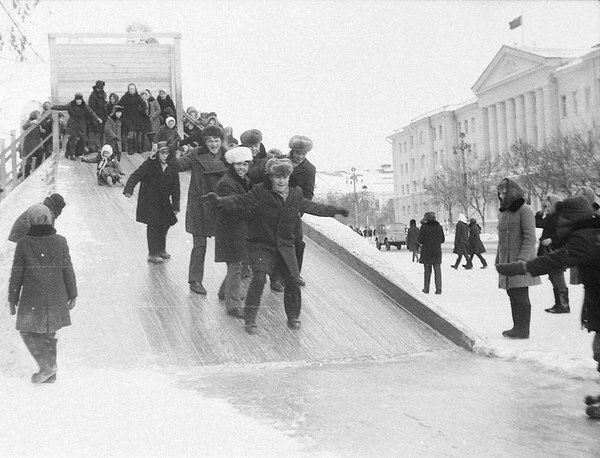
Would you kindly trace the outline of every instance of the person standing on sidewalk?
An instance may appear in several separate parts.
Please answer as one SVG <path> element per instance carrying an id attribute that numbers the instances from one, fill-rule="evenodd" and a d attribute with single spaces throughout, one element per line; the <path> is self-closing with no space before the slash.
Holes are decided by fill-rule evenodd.
<path id="1" fill-rule="evenodd" d="M 498 226 L 498 246 L 495 264 L 508 263 L 519 261 L 529 261 L 535 257 L 536 234 L 535 229 L 535 218 L 532 210 L 525 202 L 525 192 L 517 182 L 508 178 L 504 178 L 497 187 L 498 196 L 500 203 Z M 513 323 L 513 328 L 502 333 L 505 338 L 524 339 L 529 338 L 530 328 L 531 304 L 529 298 L 529 286 L 541 284 L 541 280 L 526 274 L 515 276 L 507 276 L 500 273 L 498 287 L 507 291 L 510 301 Z"/>
<path id="2" fill-rule="evenodd" d="M 469 220 L 469 250 L 471 265 L 472 266 L 472 261 L 475 255 L 481 261 L 482 265 L 481 269 L 487 268 L 487 263 L 485 259 L 482 255 L 486 250 L 480 238 L 481 228 L 474 217 Z"/>
<path id="3" fill-rule="evenodd" d="M 459 220 L 456 225 L 453 253 L 457 254 L 457 258 L 455 264 L 450 267 L 454 268 L 457 271 L 463 256 L 466 258 L 466 264 L 462 266 L 466 269 L 471 269 L 472 265 L 469 253 L 469 235 L 468 220 L 464 214 L 460 213 L 458 218 Z"/>
<path id="4" fill-rule="evenodd" d="M 39 365 L 39 370 L 30 377 L 33 384 L 56 382 L 57 362 L 57 346 L 56 331 L 71 324 L 69 311 L 75 306 L 77 294 L 76 280 L 66 239 L 57 233 L 52 225 L 53 219 L 49 208 L 43 204 L 36 204 L 29 208 L 27 215 L 30 228 L 26 235 L 17 242 L 9 283 L 8 298 L 11 314 L 17 314 L 16 327 L 29 351 Z"/>
<path id="5" fill-rule="evenodd" d="M 421 247 L 420 263 L 424 264 L 424 287 L 422 291 L 427 294 L 429 292 L 432 269 L 434 273 L 435 288 L 436 286 L 435 294 L 442 294 L 442 280 L 441 269 L 442 251 L 441 246 L 445 241 L 444 231 L 441 225 L 436 220 L 435 212 L 426 212 L 419 232 L 418 241 Z"/>
<path id="6" fill-rule="evenodd" d="M 415 219 L 411 219 L 409 225 L 407 233 L 407 239 L 406 243 L 407 245 L 407 249 L 411 251 L 412 255 L 412 262 L 419 262 L 419 244 L 418 240 L 419 234 L 419 228 L 417 228 Z M 372 232 L 370 228 L 369 230 L 370 234 L 369 237 L 372 238 Z"/>
<path id="7" fill-rule="evenodd" d="M 594 359 L 598 364 L 598 369 L 600 373 L 600 218 L 594 215 L 594 211 L 590 203 L 583 196 L 578 196 L 556 203 L 557 219 L 555 235 L 553 239 L 553 245 L 555 249 L 551 252 L 528 261 L 520 260 L 516 262 L 498 264 L 496 268 L 500 275 L 512 277 L 527 274 L 535 277 L 557 271 L 561 271 L 568 267 L 577 266 L 579 270 L 584 287 L 584 298 L 581 316 L 581 324 L 590 332 L 595 332 L 592 346 Z M 585 402 L 588 406 L 586 410 L 587 415 L 593 418 L 600 419 L 600 396 L 587 396 Z"/>
<path id="8" fill-rule="evenodd" d="M 542 228 L 542 232 L 539 245 L 537 252 L 537 256 L 544 256 L 554 251 L 553 236 L 556 230 L 557 220 L 556 206 L 562 200 L 559 196 L 552 194 L 548 194 L 543 204 L 543 210 L 536 213 L 535 217 L 536 227 Z M 555 304 L 550 308 L 545 309 L 546 312 L 555 314 L 570 313 L 568 288 L 565 279 L 564 269 L 562 269 L 548 274 L 553 289 Z"/>

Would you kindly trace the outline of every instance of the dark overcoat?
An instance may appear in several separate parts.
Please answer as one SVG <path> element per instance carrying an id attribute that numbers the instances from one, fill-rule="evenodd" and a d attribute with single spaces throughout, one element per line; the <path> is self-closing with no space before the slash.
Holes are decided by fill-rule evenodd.
<path id="1" fill-rule="evenodd" d="M 229 214 L 223 211 L 218 211 L 215 236 L 215 262 L 226 262 L 230 263 L 239 262 L 248 262 L 248 253 L 246 244 L 247 232 L 247 222 L 234 215 Z M 247 177 L 241 178 L 230 165 L 226 173 L 218 182 L 216 192 L 221 197 L 247 193 L 252 187 L 252 183 Z"/>
<path id="2" fill-rule="evenodd" d="M 186 232 L 196 235 L 210 237 L 215 234 L 217 215 L 217 208 L 212 202 L 200 198 L 208 193 L 216 191 L 217 183 L 226 172 L 227 168 L 223 158 L 226 151 L 223 147 L 216 155 L 211 154 L 206 145 L 188 151 L 182 158 L 173 159 L 175 168 L 182 172 L 191 169 L 191 174 L 189 187 L 185 223 Z"/>
<path id="3" fill-rule="evenodd" d="M 180 203 L 180 181 L 177 169 L 169 163 L 163 172 L 159 159 L 146 159 L 142 165 L 131 174 L 125 186 L 123 194 L 132 194 L 137 183 L 141 182 L 138 198 L 136 214 L 136 221 L 154 226 L 173 226 L 177 221 L 175 213 L 179 211 Z"/>
<path id="4" fill-rule="evenodd" d="M 169 128 L 165 125 L 159 127 L 155 134 L 153 138 L 153 143 L 157 144 L 162 141 L 166 141 L 170 152 L 174 152 L 178 147 L 181 138 L 179 134 L 176 126 Z"/>
<path id="5" fill-rule="evenodd" d="M 173 101 L 168 94 L 163 100 L 159 95 L 156 100 L 158 101 L 160 108 L 161 112 L 159 117 L 161 125 L 164 124 L 167 116 L 166 111 L 167 108 L 171 108 L 174 118 L 177 119 L 177 112 Z"/>
<path id="6" fill-rule="evenodd" d="M 527 270 L 532 276 L 537 276 L 563 270 L 569 267 L 577 266 L 584 286 L 584 302 L 582 310 L 582 324 L 590 331 L 600 332 L 600 218 L 594 217 L 577 223 L 567 234 L 564 241 L 558 249 L 527 262 Z"/>
<path id="7" fill-rule="evenodd" d="M 441 264 L 442 256 L 442 251 L 441 246 L 445 239 L 443 228 L 435 219 L 422 224 L 419 233 L 418 241 L 421 246 L 420 263 L 425 264 Z"/>
<path id="8" fill-rule="evenodd" d="M 87 126 L 88 122 L 96 121 L 99 124 L 101 120 L 89 107 L 83 100 L 79 106 L 74 99 L 66 105 L 56 105 L 52 107 L 55 110 L 66 110 L 69 116 L 66 127 L 66 134 L 75 137 L 85 137 L 87 132 Z"/>
<path id="9" fill-rule="evenodd" d="M 33 151 L 35 147 L 41 143 L 42 139 L 42 135 L 40 126 L 37 121 L 28 120 L 23 124 L 22 129 L 24 133 L 29 127 L 36 126 L 23 138 L 21 148 L 21 157 L 23 158 Z M 40 148 L 36 149 L 36 153 L 43 153 L 43 151 L 40 144 Z M 34 156 L 39 157 L 39 154 L 34 154 Z"/>
<path id="10" fill-rule="evenodd" d="M 104 144 L 111 144 L 116 141 L 120 145 L 121 141 L 122 131 L 122 123 L 120 119 L 113 116 L 109 116 L 106 121 L 104 132 Z"/>
<path id="11" fill-rule="evenodd" d="M 150 103 L 141 99 L 139 110 L 139 115 L 140 119 L 139 130 L 144 134 L 148 133 L 153 132 L 152 127 L 152 123 L 150 118 L 150 114 L 151 110 Z"/>
<path id="12" fill-rule="evenodd" d="M 77 290 L 75 274 L 72 265 L 67 242 L 63 236 L 56 234 L 56 230 L 50 225 L 32 226 L 27 235 L 19 240 L 16 247 L 9 283 L 9 302 L 18 305 L 16 329 L 22 332 L 44 333 L 55 332 L 71 323 L 67 301 L 77 297 Z"/>
<path id="13" fill-rule="evenodd" d="M 469 239 L 468 237 L 469 245 L 469 254 L 473 255 L 476 254 L 480 254 L 486 252 L 486 250 L 480 238 L 481 227 L 475 222 L 469 224 Z"/>
<path id="14" fill-rule="evenodd" d="M 407 250 L 414 251 L 418 248 L 419 244 L 418 240 L 419 234 L 419 230 L 420 229 L 415 226 L 410 226 L 408 229 L 406 242 L 407 246 Z"/>
<path id="15" fill-rule="evenodd" d="M 314 195 L 315 180 L 316 174 L 316 167 L 306 159 L 295 166 L 290 177 L 290 186 L 298 186 L 303 190 L 303 194 L 306 199 L 312 200 Z"/>
<path id="16" fill-rule="evenodd" d="M 246 194 L 222 198 L 220 203 L 222 210 L 232 214 L 236 214 L 240 218 L 248 218 L 248 248 L 250 264 L 253 270 L 272 273 L 281 256 L 294 279 L 299 276 L 299 269 L 294 245 L 295 237 L 295 227 L 300 217 L 300 213 L 306 213 L 318 216 L 333 217 L 339 211 L 337 207 L 317 203 L 303 197 L 303 190 L 298 187 L 290 187 L 288 196 L 285 202 L 280 195 L 272 191 L 269 180 L 256 185 Z"/>
<path id="17" fill-rule="evenodd" d="M 469 231 L 467 223 L 460 221 L 456 225 L 453 253 L 465 256 L 469 254 Z"/>
<path id="18" fill-rule="evenodd" d="M 107 110 L 107 105 L 106 94 L 104 90 L 93 89 L 88 99 L 88 105 L 93 112 L 102 120 L 102 122 L 106 121 L 108 115 Z"/>
<path id="19" fill-rule="evenodd" d="M 149 97 L 148 101 L 150 109 L 149 112 L 149 116 L 151 124 L 151 132 L 157 132 L 160 126 L 160 118 L 161 110 L 160 105 L 154 97 Z"/>
<path id="20" fill-rule="evenodd" d="M 122 127 L 125 133 L 141 131 L 141 112 L 140 112 L 142 100 L 138 92 L 131 94 L 127 91 L 121 98 L 118 103 L 123 109 L 122 120 Z"/>

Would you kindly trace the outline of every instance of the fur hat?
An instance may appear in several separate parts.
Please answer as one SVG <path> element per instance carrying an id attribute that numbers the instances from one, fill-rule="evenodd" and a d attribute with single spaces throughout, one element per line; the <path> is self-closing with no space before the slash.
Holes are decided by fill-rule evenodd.
<path id="1" fill-rule="evenodd" d="M 466 224 L 468 223 L 468 219 L 467 218 L 463 213 L 459 213 L 458 220 Z"/>
<path id="2" fill-rule="evenodd" d="M 266 170 L 267 174 L 274 176 L 290 176 L 293 170 L 293 165 L 290 159 L 284 158 L 276 159 L 278 158 L 272 158 L 267 161 L 266 166 Z"/>
<path id="3" fill-rule="evenodd" d="M 223 129 L 218 126 L 214 125 L 216 126 L 209 126 L 205 127 L 202 131 L 202 136 L 203 138 L 210 137 L 218 137 L 224 140 L 225 136 Z"/>
<path id="4" fill-rule="evenodd" d="M 54 193 L 44 199 L 43 204 L 49 208 L 55 218 L 61 214 L 63 209 L 66 205 L 64 198 L 59 193 Z"/>
<path id="5" fill-rule="evenodd" d="M 268 151 L 267 152 L 267 156 L 277 158 L 281 158 L 285 157 L 285 156 L 280 149 L 274 148 L 273 148 Z"/>
<path id="6" fill-rule="evenodd" d="M 164 150 L 169 151 L 169 149 L 167 141 L 159 141 L 157 145 L 157 151 L 159 151 L 159 152 Z"/>
<path id="7" fill-rule="evenodd" d="M 243 147 L 235 147 L 229 150 L 225 154 L 225 158 L 228 163 L 231 164 L 242 162 L 251 161 L 253 160 L 252 153 L 250 149 L 242 146 Z"/>
<path id="8" fill-rule="evenodd" d="M 105 82 L 104 81 L 98 80 L 92 88 L 103 89 L 105 85 Z"/>
<path id="9" fill-rule="evenodd" d="M 78 92 L 76 93 L 75 94 L 74 99 L 76 100 L 78 99 L 83 100 L 83 94 Z"/>
<path id="10" fill-rule="evenodd" d="M 308 137 L 300 135 L 294 135 L 289 141 L 289 148 L 296 151 L 301 152 L 307 153 L 312 150 L 313 144 L 312 140 Z"/>
<path id="11" fill-rule="evenodd" d="M 102 157 L 107 157 L 108 158 L 112 156 L 113 154 L 113 149 L 111 145 L 107 144 L 102 147 L 101 152 Z M 104 152 L 109 153 L 107 156 L 105 156 Z"/>
<path id="12" fill-rule="evenodd" d="M 31 112 L 29 116 L 29 120 L 34 120 L 38 119 L 39 116 L 39 112 L 36 110 L 35 110 Z"/>
<path id="13" fill-rule="evenodd" d="M 424 221 L 426 222 L 435 221 L 436 219 L 436 217 L 435 212 L 433 212 L 429 211 L 431 212 L 426 212 L 424 215 Z"/>
<path id="14" fill-rule="evenodd" d="M 472 224 L 476 224 L 477 222 L 478 221 L 474 218 L 470 218 L 469 221 L 470 226 Z"/>
<path id="15" fill-rule="evenodd" d="M 262 142 L 263 137 L 261 132 L 257 129 L 250 129 L 241 134 L 240 139 L 242 145 L 248 146 L 255 145 Z"/>
<path id="16" fill-rule="evenodd" d="M 33 204 L 27 211 L 27 220 L 30 226 L 49 225 L 53 224 L 53 217 L 50 210 L 46 205 L 42 204 Z"/>

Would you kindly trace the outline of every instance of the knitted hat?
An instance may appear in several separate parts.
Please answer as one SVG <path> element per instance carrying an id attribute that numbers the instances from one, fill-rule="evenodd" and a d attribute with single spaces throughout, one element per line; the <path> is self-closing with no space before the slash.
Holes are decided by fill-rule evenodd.
<path id="1" fill-rule="evenodd" d="M 74 99 L 76 100 L 78 99 L 83 100 L 83 94 L 78 92 L 76 93 L 75 94 Z"/>
<path id="2" fill-rule="evenodd" d="M 50 209 L 46 205 L 42 204 L 33 204 L 27 211 L 27 220 L 30 226 L 47 225 L 51 225 L 53 222 L 53 218 Z"/>
<path id="3" fill-rule="evenodd" d="M 260 131 L 256 129 L 251 129 L 241 134 L 240 139 L 242 145 L 249 146 L 255 145 L 262 142 L 263 137 Z"/>
<path id="4" fill-rule="evenodd" d="M 426 222 L 435 221 L 436 217 L 435 212 L 426 212 L 424 215 L 424 221 Z"/>
<path id="5" fill-rule="evenodd" d="M 289 148 L 296 151 L 301 152 L 307 153 L 312 150 L 313 144 L 312 140 L 308 137 L 300 135 L 294 135 L 289 142 Z"/>
<path id="6" fill-rule="evenodd" d="M 228 163 L 231 164 L 242 162 L 251 161 L 253 160 L 252 153 L 250 149 L 246 147 L 235 147 L 225 152 L 225 158 Z"/>
<path id="7" fill-rule="evenodd" d="M 110 145 L 107 144 L 102 147 L 101 152 L 102 157 L 110 158 L 113 154 L 113 149 L 111 145 Z"/>
<path id="8" fill-rule="evenodd" d="M 293 165 L 290 159 L 284 158 L 279 159 L 275 158 L 272 158 L 267 161 L 266 166 L 266 170 L 267 174 L 274 176 L 290 176 L 293 170 Z"/>
<path id="9" fill-rule="evenodd" d="M 159 152 L 165 150 L 166 150 L 168 153 L 169 149 L 167 141 L 159 141 L 157 145 L 157 149 Z"/>
<path id="10" fill-rule="evenodd" d="M 175 118 L 171 116 L 168 116 L 165 121 L 165 124 L 167 124 L 172 121 L 172 122 L 176 122 Z"/>
<path id="11" fill-rule="evenodd" d="M 478 221 L 474 218 L 470 218 L 469 220 L 469 224 L 476 224 L 477 222 Z"/>
<path id="12" fill-rule="evenodd" d="M 204 138 L 209 137 L 218 137 L 224 140 L 225 136 L 223 129 L 222 129 L 218 126 L 208 126 L 203 129 L 202 133 L 202 137 Z"/>
<path id="13" fill-rule="evenodd" d="M 44 199 L 43 204 L 50 209 L 55 219 L 61 214 L 63 209 L 66 205 L 64 198 L 59 193 L 54 193 Z"/>

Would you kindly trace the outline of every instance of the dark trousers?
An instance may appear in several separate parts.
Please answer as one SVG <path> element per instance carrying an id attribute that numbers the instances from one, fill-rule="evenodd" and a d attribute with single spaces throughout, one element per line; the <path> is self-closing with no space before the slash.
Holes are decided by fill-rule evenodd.
<path id="1" fill-rule="evenodd" d="M 553 287 L 553 291 L 555 300 L 555 305 L 561 307 L 568 307 L 569 305 L 568 288 L 566 283 L 564 271 L 560 270 L 548 274 L 549 279 Z"/>
<path id="2" fill-rule="evenodd" d="M 188 283 L 197 282 L 202 283 L 203 279 L 207 240 L 207 236 L 193 235 L 193 247 L 190 258 L 188 278 Z"/>
<path id="3" fill-rule="evenodd" d="M 147 225 L 147 237 L 148 249 L 149 255 L 154 256 L 158 256 L 162 252 L 166 251 L 166 239 L 169 228 L 169 226 L 159 225 Z"/>
<path id="4" fill-rule="evenodd" d="M 302 270 L 303 256 L 305 248 L 305 244 L 303 241 L 303 229 L 302 222 L 301 218 L 298 218 L 295 228 L 295 234 L 294 232 L 295 240 L 294 244 L 295 246 L 295 252 L 298 264 L 299 273 Z"/>
<path id="5" fill-rule="evenodd" d="M 514 325 L 513 329 L 529 334 L 531 311 L 531 305 L 528 292 L 528 287 L 522 287 L 509 289 L 507 291 L 510 300 L 512 316 Z"/>
<path id="6" fill-rule="evenodd" d="M 442 292 L 442 287 L 441 264 L 424 264 L 424 289 L 427 293 L 430 288 L 431 274 L 433 269 L 434 274 L 434 278 L 435 286 L 437 292 Z"/>
<path id="7" fill-rule="evenodd" d="M 470 256 L 470 263 L 472 267 L 472 261 L 475 256 L 477 256 L 481 263 L 483 267 L 487 266 L 487 263 L 485 259 L 482 255 L 481 253 L 475 253 Z"/>
<path id="8" fill-rule="evenodd" d="M 280 257 L 274 269 L 278 271 L 284 284 L 284 308 L 288 320 L 298 319 L 301 311 L 301 292 L 299 284 L 292 277 L 282 257 Z M 256 318 L 260 304 L 262 294 L 266 281 L 266 276 L 267 272 L 255 270 L 247 292 L 245 303 L 244 313 L 245 323 L 250 324 L 255 323 Z"/>
<path id="9" fill-rule="evenodd" d="M 69 158 L 78 157 L 84 155 L 85 141 L 85 136 L 75 136 L 71 135 L 67 141 L 65 157 Z"/>
<path id="10" fill-rule="evenodd" d="M 600 372 L 600 332 L 596 332 L 593 341 L 592 345 L 593 351 L 593 356 L 594 360 L 598 362 L 598 372 Z"/>
<path id="11" fill-rule="evenodd" d="M 466 267 L 472 267 L 472 264 L 471 259 L 469 255 L 465 255 L 466 263 Z M 459 266 L 463 256 L 462 254 L 459 254 L 455 263 L 454 266 L 457 267 Z"/>
<path id="12" fill-rule="evenodd" d="M 57 340 L 55 337 L 55 332 L 44 333 L 24 332 L 20 332 L 21 336 L 27 348 L 38 364 L 41 371 L 48 372 L 55 372 L 57 367 Z"/>

